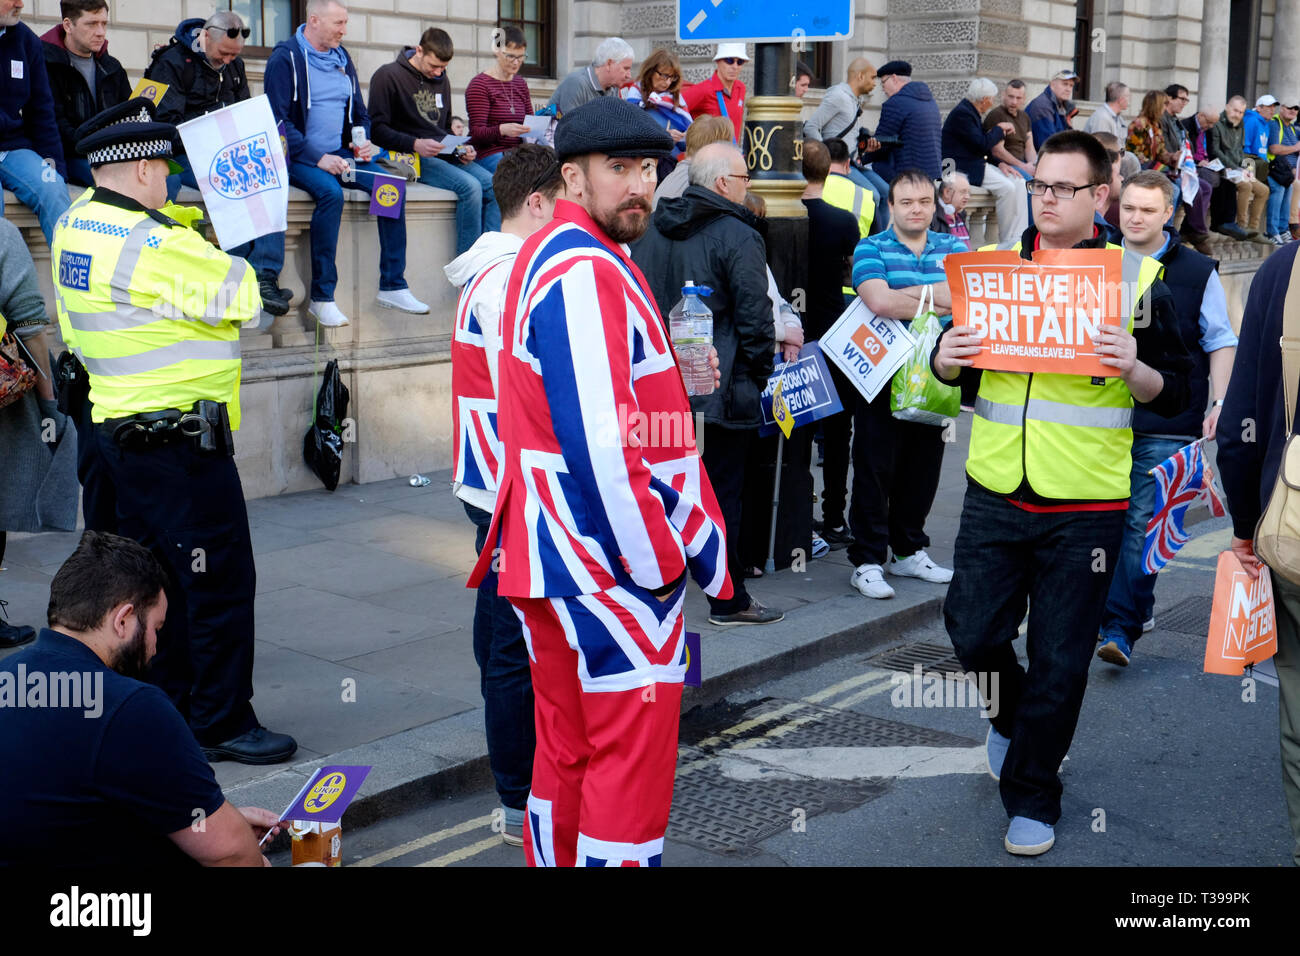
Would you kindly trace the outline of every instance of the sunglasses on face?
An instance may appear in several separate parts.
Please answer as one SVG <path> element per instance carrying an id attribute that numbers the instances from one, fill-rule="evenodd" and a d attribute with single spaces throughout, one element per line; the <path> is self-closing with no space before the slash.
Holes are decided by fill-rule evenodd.
<path id="1" fill-rule="evenodd" d="M 726 57 L 720 59 L 719 62 L 734 66 L 743 64 L 748 61 L 743 59 L 734 57 Z"/>
<path id="2" fill-rule="evenodd" d="M 251 35 L 251 29 L 247 27 L 241 28 L 230 27 L 225 29 L 217 28 L 219 32 L 224 32 L 227 37 L 231 39 L 237 38 L 241 36 L 246 39 Z"/>

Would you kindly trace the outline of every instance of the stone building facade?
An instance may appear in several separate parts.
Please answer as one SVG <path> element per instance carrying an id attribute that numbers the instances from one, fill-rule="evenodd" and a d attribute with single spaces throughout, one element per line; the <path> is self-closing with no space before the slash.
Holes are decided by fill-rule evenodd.
<path id="1" fill-rule="evenodd" d="M 454 196 L 417 185 L 408 192 L 408 278 L 416 295 L 433 306 L 431 316 L 407 316 L 374 308 L 377 244 L 366 206 L 354 201 L 345 212 L 339 250 L 339 301 L 353 325 L 318 335 L 302 309 L 309 275 L 305 230 L 312 211 L 303 193 L 292 199 L 284 284 L 296 292 L 295 309 L 264 334 L 244 336 L 244 426 L 237 440 L 241 471 L 250 498 L 319 486 L 301 461 L 301 438 L 309 422 L 316 371 L 326 357 L 338 357 L 353 396 L 354 442 L 345 461 L 344 480 L 371 481 L 451 464 L 449 340 L 456 294 L 441 274 L 454 252 Z M 1233 92 L 1300 98 L 1300 0 L 857 0 L 853 39 L 814 46 L 799 54 L 829 83 L 842 79 L 848 62 L 863 54 L 879 65 L 891 58 L 908 59 L 946 110 L 961 96 L 971 77 L 1024 78 L 1034 96 L 1057 69 L 1073 66 L 1086 78 L 1078 93 L 1082 111 L 1090 113 L 1108 80 L 1120 78 L 1138 92 L 1177 81 L 1193 91 L 1192 107 L 1202 99 L 1218 107 Z M 542 105 L 567 71 L 585 62 L 602 37 L 621 34 L 641 57 L 663 45 L 680 55 L 688 82 L 710 74 L 712 45 L 675 43 L 675 2 L 649 0 L 359 0 L 351 5 L 347 44 L 364 82 L 404 44 L 414 44 L 428 25 L 448 30 L 458 51 L 449 68 L 457 112 L 464 115 L 463 86 L 490 62 L 491 33 L 502 19 L 521 23 L 530 37 L 528 78 L 536 105 Z M 135 80 L 142 74 L 153 48 L 166 43 L 180 18 L 209 16 L 215 0 L 159 4 L 150 0 L 110 0 L 109 46 Z M 250 81 L 258 88 L 269 47 L 301 21 L 305 0 L 221 0 L 248 18 L 255 31 L 245 55 Z M 24 228 L 48 294 L 48 254 L 33 217 L 8 195 L 6 214 Z M 28 0 L 22 19 L 40 33 L 58 21 L 58 0 Z M 1254 267 L 1242 262 L 1232 296 L 1242 296 Z M 882 96 L 877 90 L 861 121 L 874 126 Z M 814 107 L 821 93 L 815 88 L 805 100 L 805 110 Z"/>

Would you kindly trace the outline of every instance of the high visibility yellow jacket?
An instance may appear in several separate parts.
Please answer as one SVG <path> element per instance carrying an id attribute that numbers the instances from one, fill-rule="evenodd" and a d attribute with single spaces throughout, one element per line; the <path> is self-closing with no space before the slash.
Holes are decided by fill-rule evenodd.
<path id="1" fill-rule="evenodd" d="M 188 220 L 194 211 L 172 206 L 150 211 L 129 197 L 98 187 L 83 194 L 59 220 L 51 245 L 51 260 L 59 323 L 65 341 L 87 367 L 94 422 L 169 408 L 189 409 L 200 398 L 227 403 L 232 430 L 239 428 L 240 324 L 257 318 L 262 306 L 255 273 L 245 260 L 229 256 L 166 213 L 171 210 Z"/>
<path id="2" fill-rule="evenodd" d="M 981 375 L 972 428 L 966 473 L 983 487 L 1000 494 L 1012 494 L 1026 481 L 1038 496 L 1066 501 L 1121 500 L 1130 496 L 1133 399 L 1126 383 L 1118 375 L 1098 380 L 1082 375 L 985 371 Z M 1134 310 L 1161 272 L 1159 261 L 1125 251 L 1123 277 L 1126 289 L 1138 289 L 1132 299 Z M 1135 319 L 1131 309 L 1126 329 L 1132 333 Z M 997 245 L 987 245 L 981 251 L 997 249 Z M 1107 249 L 1123 249 L 1107 242 Z"/>
<path id="3" fill-rule="evenodd" d="M 867 238 L 874 220 L 875 208 L 873 194 L 846 176 L 832 173 L 826 179 L 823 188 L 822 199 L 830 205 L 851 212 L 858 224 L 860 238 Z M 845 295 L 854 295 L 854 289 L 844 286 L 842 290 Z"/>

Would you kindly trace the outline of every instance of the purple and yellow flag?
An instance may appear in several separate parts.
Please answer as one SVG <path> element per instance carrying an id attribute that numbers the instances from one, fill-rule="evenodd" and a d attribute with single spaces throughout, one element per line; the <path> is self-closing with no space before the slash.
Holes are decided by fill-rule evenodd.
<path id="1" fill-rule="evenodd" d="M 684 686 L 702 687 L 702 678 L 700 645 L 701 635 L 696 632 L 686 632 L 685 639 L 687 662 L 687 667 L 684 679 Z"/>
<path id="2" fill-rule="evenodd" d="M 403 177 L 374 174 L 374 183 L 371 192 L 370 214 L 390 218 L 400 218 L 403 212 L 406 182 Z"/>
<path id="3" fill-rule="evenodd" d="M 333 765 L 320 768 L 308 781 L 281 816 L 280 820 L 300 820 L 330 823 L 338 822 L 370 771 L 370 766 Z"/>

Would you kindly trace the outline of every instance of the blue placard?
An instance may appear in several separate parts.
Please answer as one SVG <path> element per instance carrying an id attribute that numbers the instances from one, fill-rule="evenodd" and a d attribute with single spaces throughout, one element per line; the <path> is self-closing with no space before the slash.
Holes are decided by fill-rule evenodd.
<path id="1" fill-rule="evenodd" d="M 763 436 L 776 434 L 779 430 L 772 416 L 772 394 L 778 375 L 783 377 L 783 394 L 793 414 L 795 429 L 841 411 L 842 405 L 830 377 L 829 370 L 817 340 L 805 344 L 800 351 L 798 360 L 783 365 L 778 362 L 776 372 L 770 377 L 760 400 L 763 422 L 758 433 Z"/>
<path id="2" fill-rule="evenodd" d="M 840 40 L 851 38 L 854 24 L 853 0 L 803 0 L 799 3 L 773 5 L 752 0 L 678 0 L 678 41 L 686 43 L 707 41 L 788 42 L 797 39 L 809 41 Z"/>

